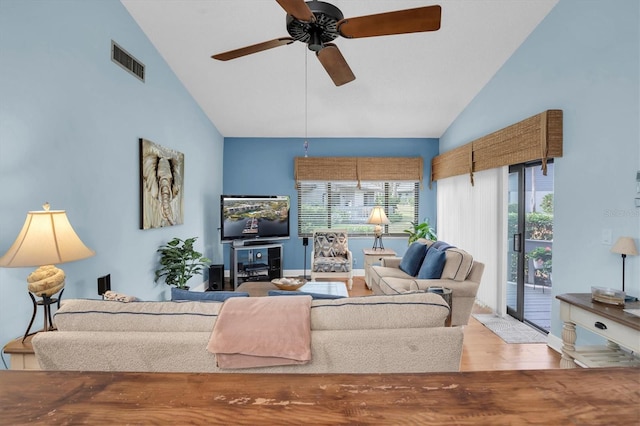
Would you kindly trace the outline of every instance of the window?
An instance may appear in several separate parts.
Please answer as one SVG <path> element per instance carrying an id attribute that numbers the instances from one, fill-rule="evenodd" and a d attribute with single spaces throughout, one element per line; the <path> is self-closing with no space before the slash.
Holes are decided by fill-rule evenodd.
<path id="1" fill-rule="evenodd" d="M 301 180 L 298 185 L 298 236 L 311 236 L 315 229 L 338 228 L 348 230 L 350 235 L 371 235 L 373 231 L 373 225 L 366 223 L 373 206 L 383 206 L 390 223 L 384 226 L 383 231 L 385 235 L 398 236 L 404 236 L 403 230 L 411 228 L 411 222 L 418 222 L 419 190 L 419 181 L 361 181 L 358 189 L 358 181 L 307 181 Z"/>

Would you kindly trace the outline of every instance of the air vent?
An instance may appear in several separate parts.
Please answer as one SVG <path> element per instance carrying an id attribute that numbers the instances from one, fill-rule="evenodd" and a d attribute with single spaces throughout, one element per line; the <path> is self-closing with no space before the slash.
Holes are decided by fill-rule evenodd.
<path id="1" fill-rule="evenodd" d="M 112 39 L 111 46 L 111 57 L 112 61 L 119 65 L 126 70 L 144 82 L 145 76 L 145 66 L 117 44 Z"/>

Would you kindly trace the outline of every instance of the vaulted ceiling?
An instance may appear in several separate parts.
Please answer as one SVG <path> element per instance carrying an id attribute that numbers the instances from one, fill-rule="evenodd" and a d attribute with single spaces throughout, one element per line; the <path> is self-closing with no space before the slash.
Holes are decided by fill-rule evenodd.
<path id="1" fill-rule="evenodd" d="M 347 18 L 438 4 L 442 7 L 441 27 L 438 31 L 387 36 L 350 39 L 339 37 L 335 41 L 357 79 L 340 87 L 335 86 L 315 56 L 303 43 L 298 42 L 225 62 L 210 59 L 215 54 L 289 35 L 285 26 L 286 13 L 275 0 L 120 0 L 212 122 L 224 137 L 318 137 L 439 137 L 480 91 L 550 11 L 559 0 L 441 0 L 432 2 L 421 0 L 330 0 Z"/>

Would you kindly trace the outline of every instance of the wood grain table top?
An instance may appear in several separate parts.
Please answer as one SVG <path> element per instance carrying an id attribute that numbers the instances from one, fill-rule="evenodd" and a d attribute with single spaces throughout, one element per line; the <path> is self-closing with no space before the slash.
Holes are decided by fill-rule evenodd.
<path id="1" fill-rule="evenodd" d="M 0 424 L 250 424 L 254 425 L 289 424 L 427 424 L 468 425 L 529 424 L 636 425 L 640 423 L 640 368 L 609 368 L 604 369 L 531 370 L 409 374 L 235 374 L 9 371 L 0 371 Z"/>

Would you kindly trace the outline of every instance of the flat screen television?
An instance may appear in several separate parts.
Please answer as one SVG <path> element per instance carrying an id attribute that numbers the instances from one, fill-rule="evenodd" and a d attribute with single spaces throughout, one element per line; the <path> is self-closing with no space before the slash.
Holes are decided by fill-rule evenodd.
<path id="1" fill-rule="evenodd" d="M 290 235 L 290 196 L 282 195 L 256 196 L 252 195 L 221 195 L 220 209 L 221 227 L 221 242 L 244 241 L 263 241 L 289 239 Z"/>

